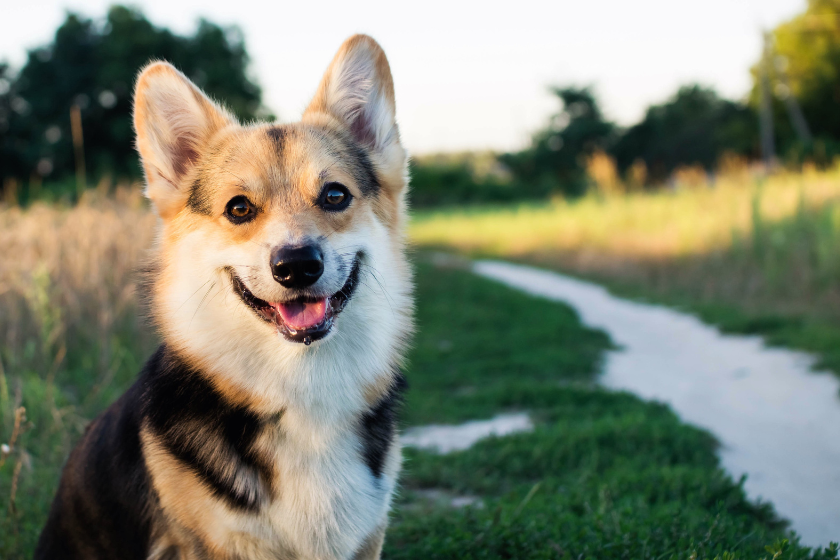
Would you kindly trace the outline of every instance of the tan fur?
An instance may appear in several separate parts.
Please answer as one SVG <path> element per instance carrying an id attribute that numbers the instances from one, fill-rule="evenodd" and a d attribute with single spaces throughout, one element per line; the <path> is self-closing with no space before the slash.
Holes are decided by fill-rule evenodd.
<path id="1" fill-rule="evenodd" d="M 185 201 L 183 189 L 168 189 L 168 185 L 175 186 L 188 180 L 191 169 L 180 165 L 172 166 L 168 160 L 172 154 L 185 156 L 189 160 L 195 160 L 195 153 L 205 145 L 215 133 L 232 124 L 233 120 L 228 113 L 213 103 L 182 74 L 166 63 L 156 62 L 146 67 L 140 76 L 136 87 L 134 115 L 135 129 L 137 133 L 137 148 L 143 157 L 142 162 L 147 181 L 147 193 L 163 219 L 171 218 L 178 211 Z M 169 106 L 168 121 L 161 120 L 153 106 Z M 197 126 L 189 123 L 190 112 L 198 115 Z"/>
<path id="2" fill-rule="evenodd" d="M 189 548 L 190 542 L 185 542 L 185 537 L 180 533 L 187 534 L 191 533 L 210 549 L 219 548 L 213 544 L 229 537 L 220 521 L 228 515 L 226 509 L 199 480 L 162 447 L 152 434 L 145 430 L 141 435 L 144 446 L 144 452 L 146 463 L 152 477 L 154 488 L 166 513 L 167 531 L 157 538 L 182 548 Z"/>
<path id="3" fill-rule="evenodd" d="M 389 393 L 411 329 L 411 273 L 405 255 L 407 159 L 394 118 L 395 92 L 388 62 L 381 48 L 368 36 L 354 36 L 342 45 L 299 124 L 242 126 L 171 66 L 158 62 L 147 67 L 138 80 L 134 116 L 149 196 L 160 217 L 151 310 L 167 346 L 209 377 L 213 386 L 231 403 L 278 418 L 278 424 L 260 433 L 254 445 L 273 467 L 267 497 L 258 514 L 232 510 L 160 444 L 148 429 L 142 432 L 143 454 L 163 513 L 156 525 L 153 557 L 164 558 L 173 547 L 181 552 L 180 558 L 261 558 L 376 559 L 381 553 L 391 496 L 402 462 L 397 438 L 388 454 L 381 482 L 374 483 L 359 454 L 362 443 L 353 426 L 359 417 Z M 269 251 L 279 243 L 294 244 L 306 239 L 321 239 L 329 249 L 330 290 L 337 290 L 348 275 L 333 264 L 357 249 L 365 253 L 364 281 L 329 338 L 307 347 L 280 339 L 273 326 L 259 320 L 232 290 L 229 271 L 234 269 L 258 298 L 281 302 L 287 294 L 267 270 Z M 350 155 L 339 153 L 352 136 L 362 145 L 376 174 L 378 192 L 367 192 Z M 354 197 L 351 206 L 342 212 L 328 213 L 314 204 L 325 183 L 343 183 Z M 228 200 L 245 194 L 259 211 L 254 221 L 236 225 L 223 216 Z"/>

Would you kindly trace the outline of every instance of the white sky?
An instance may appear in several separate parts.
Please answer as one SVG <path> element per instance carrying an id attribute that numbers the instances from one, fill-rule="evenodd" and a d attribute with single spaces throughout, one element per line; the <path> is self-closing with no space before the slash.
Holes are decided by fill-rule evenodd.
<path id="1" fill-rule="evenodd" d="M 559 105 L 546 89 L 550 84 L 594 84 L 607 116 L 628 125 L 640 118 L 650 103 L 663 101 L 684 83 L 697 82 L 714 86 L 727 97 L 742 98 L 750 87 L 749 69 L 760 53 L 760 28 L 773 26 L 805 9 L 805 0 L 613 0 L 469 2 L 454 0 L 396 1 L 334 0 L 271 2 L 264 0 L 147 0 L 139 4 L 150 21 L 182 33 L 192 32 L 200 15 L 222 25 L 235 24 L 242 28 L 252 60 L 252 71 L 264 89 L 264 102 L 283 120 L 297 120 L 339 44 L 349 35 L 359 32 L 369 33 L 383 45 L 391 63 L 397 91 L 398 117 L 406 146 L 414 153 L 474 149 L 516 149 L 526 144 L 530 136 Z M 2 0 L 0 7 L 0 57 L 19 67 L 28 49 L 48 42 L 68 9 L 100 18 L 112 2 L 105 0 Z"/>

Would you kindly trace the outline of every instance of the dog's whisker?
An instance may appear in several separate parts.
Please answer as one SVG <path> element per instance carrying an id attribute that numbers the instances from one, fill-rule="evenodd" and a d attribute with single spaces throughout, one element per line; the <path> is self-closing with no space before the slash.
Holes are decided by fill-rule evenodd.
<path id="1" fill-rule="evenodd" d="M 177 309 L 176 307 L 176 312 L 178 311 L 208 283 L 213 279 L 211 278 L 206 281 L 200 286 L 187 298 L 182 303 Z"/>
<path id="2" fill-rule="evenodd" d="M 388 302 L 390 308 L 393 314 L 394 312 L 394 303 L 388 292 L 384 287 L 381 281 L 378 277 L 378 271 L 372 265 L 365 263 L 361 263 L 371 274 L 372 278 L 376 281 L 380 288 L 381 292 L 385 297 Z"/>
<path id="3" fill-rule="evenodd" d="M 192 317 L 188 326 L 188 329 L 191 328 L 191 324 L 198 312 L 201 308 L 210 292 L 216 285 L 217 283 L 215 280 L 212 285 L 208 289 L 197 307 Z"/>

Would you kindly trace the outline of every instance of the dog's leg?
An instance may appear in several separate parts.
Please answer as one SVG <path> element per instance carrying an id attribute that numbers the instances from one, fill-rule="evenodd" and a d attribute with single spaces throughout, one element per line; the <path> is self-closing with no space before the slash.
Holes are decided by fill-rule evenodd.
<path id="1" fill-rule="evenodd" d="M 386 526 L 384 525 L 369 535 L 360 548 L 353 557 L 353 560 L 378 560 L 380 557 L 386 530 Z"/>

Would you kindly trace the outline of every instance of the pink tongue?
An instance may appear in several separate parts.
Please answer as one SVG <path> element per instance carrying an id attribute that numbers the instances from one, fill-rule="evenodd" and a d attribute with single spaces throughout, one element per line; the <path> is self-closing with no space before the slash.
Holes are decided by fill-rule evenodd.
<path id="1" fill-rule="evenodd" d="M 290 327 L 297 330 L 307 329 L 315 326 L 324 321 L 327 307 L 327 298 L 312 303 L 295 302 L 289 303 L 278 303 L 273 305 L 281 316 L 284 322 Z"/>

